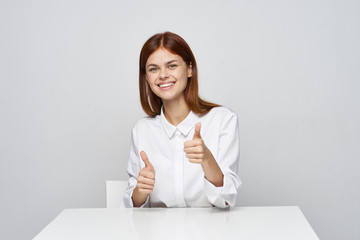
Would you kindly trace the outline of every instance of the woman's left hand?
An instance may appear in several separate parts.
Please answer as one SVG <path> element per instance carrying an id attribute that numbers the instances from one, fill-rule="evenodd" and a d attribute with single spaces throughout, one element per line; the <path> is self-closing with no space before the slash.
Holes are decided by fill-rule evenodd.
<path id="1" fill-rule="evenodd" d="M 223 180 L 224 176 L 220 168 L 210 150 L 206 146 L 200 135 L 201 124 L 197 123 L 195 130 L 194 136 L 192 140 L 189 140 L 184 143 L 184 151 L 187 157 L 191 163 L 201 164 L 201 166 L 204 172 L 205 178 L 217 187 L 223 187 Z"/>
<path id="2" fill-rule="evenodd" d="M 191 163 L 201 164 L 209 159 L 212 155 L 210 151 L 206 146 L 200 135 L 201 123 L 197 123 L 196 127 L 195 128 L 195 132 L 192 140 L 189 140 L 184 143 L 184 153 L 185 151 L 187 157 Z"/>

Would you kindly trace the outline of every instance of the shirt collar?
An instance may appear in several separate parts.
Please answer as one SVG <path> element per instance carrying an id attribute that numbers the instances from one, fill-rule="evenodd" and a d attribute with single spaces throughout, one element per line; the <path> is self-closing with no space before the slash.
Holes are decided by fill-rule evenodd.
<path id="1" fill-rule="evenodd" d="M 174 134 L 177 129 L 185 136 L 187 136 L 189 133 L 195 126 L 199 121 L 200 117 L 196 114 L 191 111 L 190 112 L 188 115 L 179 125 L 175 126 L 170 123 L 169 123 L 164 114 L 163 107 L 161 109 L 161 113 L 160 117 L 162 126 L 169 138 L 172 138 Z"/>

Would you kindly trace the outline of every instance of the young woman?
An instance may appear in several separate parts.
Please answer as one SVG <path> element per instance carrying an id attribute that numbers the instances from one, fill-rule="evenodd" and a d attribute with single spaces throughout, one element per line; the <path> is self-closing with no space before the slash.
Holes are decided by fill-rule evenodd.
<path id="1" fill-rule="evenodd" d="M 122 203 L 124 207 L 207 207 L 214 206 L 221 207 L 234 206 L 238 188 L 242 184 L 237 174 L 239 155 L 239 140 L 237 115 L 228 109 L 201 99 L 198 94 L 198 85 L 197 66 L 194 55 L 186 42 L 179 36 L 170 32 L 165 32 L 151 37 L 144 45 L 140 54 L 139 83 L 141 104 L 143 109 L 148 116 L 138 121 L 133 129 L 128 170 L 130 177 L 128 186 Z"/>

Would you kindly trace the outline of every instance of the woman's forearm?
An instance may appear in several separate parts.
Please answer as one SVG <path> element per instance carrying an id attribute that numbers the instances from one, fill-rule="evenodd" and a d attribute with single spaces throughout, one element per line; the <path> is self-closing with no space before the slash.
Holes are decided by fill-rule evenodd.
<path id="1" fill-rule="evenodd" d="M 135 187 L 135 190 L 134 188 L 132 196 L 133 206 L 135 207 L 139 207 L 143 205 L 146 201 L 148 194 L 139 192 L 137 187 Z"/>
<path id="2" fill-rule="evenodd" d="M 205 175 L 206 179 L 210 182 L 215 186 L 218 187 L 222 187 L 223 185 L 223 179 L 224 175 L 212 154 L 210 152 L 210 156 L 204 160 L 201 164 L 203 170 Z"/>

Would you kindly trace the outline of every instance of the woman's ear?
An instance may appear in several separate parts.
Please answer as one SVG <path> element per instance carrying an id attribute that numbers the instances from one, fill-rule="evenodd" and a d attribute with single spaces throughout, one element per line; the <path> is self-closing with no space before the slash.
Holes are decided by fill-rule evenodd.
<path id="1" fill-rule="evenodd" d="M 192 77 L 192 63 L 190 63 L 188 67 L 188 76 L 189 78 Z"/>

